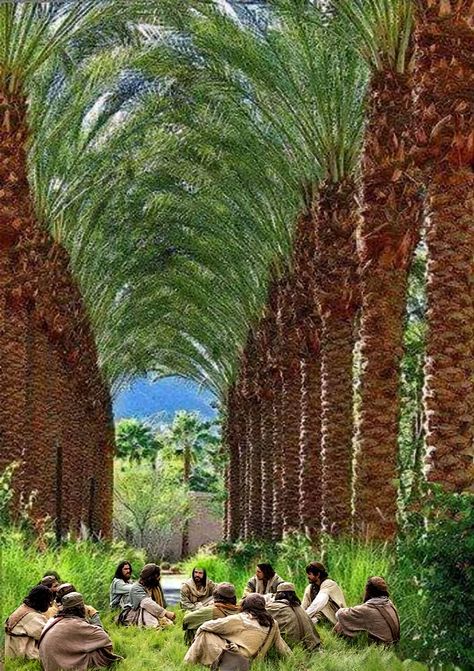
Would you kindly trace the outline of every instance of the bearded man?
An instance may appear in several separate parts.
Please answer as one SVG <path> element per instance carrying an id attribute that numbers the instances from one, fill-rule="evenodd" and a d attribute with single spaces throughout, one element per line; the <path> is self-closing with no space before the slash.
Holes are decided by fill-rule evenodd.
<path id="1" fill-rule="evenodd" d="M 337 623 L 334 629 L 336 633 L 351 639 L 361 632 L 367 632 L 370 641 L 381 645 L 392 645 L 400 641 L 400 622 L 396 608 L 389 598 L 388 585 L 382 577 L 375 576 L 368 579 L 365 590 L 364 603 L 352 608 L 341 608 L 336 615 Z"/>
<path id="2" fill-rule="evenodd" d="M 192 572 L 192 577 L 183 583 L 181 589 L 180 607 L 184 610 L 193 611 L 202 607 L 211 605 L 213 602 L 213 592 L 216 586 L 213 581 L 208 580 L 206 570 L 201 568 L 195 567 Z"/>
<path id="3" fill-rule="evenodd" d="M 204 606 L 188 612 L 184 615 L 183 624 L 184 636 L 185 642 L 188 646 L 192 644 L 197 630 L 203 623 L 208 621 L 226 617 L 237 613 L 241 610 L 237 604 L 236 593 L 234 585 L 224 582 L 216 585 L 213 592 L 213 605 L 208 606 Z"/>
<path id="4" fill-rule="evenodd" d="M 336 620 L 335 614 L 338 610 L 346 607 L 346 603 L 344 595 L 338 584 L 333 580 L 329 578 L 328 573 L 324 565 L 318 562 L 312 562 L 306 568 L 309 584 L 305 591 L 303 598 L 302 606 L 312 620 L 315 624 L 321 619 L 325 619 L 335 626 Z"/>
<path id="5" fill-rule="evenodd" d="M 82 595 L 77 592 L 71 592 L 62 598 L 62 610 L 45 626 L 39 642 L 39 654 L 44 671 L 59 671 L 66 670 L 85 671 L 91 668 L 101 668 L 110 666 L 122 658 L 113 653 L 112 642 L 107 633 L 100 627 L 88 623 L 85 618 L 85 605 Z"/>

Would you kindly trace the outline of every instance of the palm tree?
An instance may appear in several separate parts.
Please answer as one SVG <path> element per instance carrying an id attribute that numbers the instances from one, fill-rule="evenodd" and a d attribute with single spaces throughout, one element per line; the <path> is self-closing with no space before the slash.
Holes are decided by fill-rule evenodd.
<path id="1" fill-rule="evenodd" d="M 0 162 L 2 173 L 2 197 L 1 267 L 2 305 L 0 331 L 1 384 L 0 407 L 2 464 L 11 459 L 22 460 L 22 467 L 15 489 L 29 493 L 33 488 L 38 489 L 37 512 L 55 517 L 60 510 L 62 518 L 58 520 L 58 530 L 79 525 L 80 520 L 93 523 L 95 532 L 109 533 L 111 520 L 111 457 L 113 449 L 113 433 L 109 393 L 98 368 L 94 339 L 78 287 L 71 274 L 68 254 L 63 246 L 51 236 L 38 215 L 28 178 L 28 148 L 31 141 L 28 101 L 35 79 L 41 78 L 48 63 L 74 64 L 106 42 L 110 45 L 124 34 L 124 23 L 137 17 L 135 4 L 129 5 L 115 29 L 110 22 L 116 10 L 107 3 L 85 2 L 55 3 L 4 3 L 0 9 L 1 36 L 0 41 Z M 68 503 L 61 503 L 62 489 L 58 487 L 57 502 L 51 487 L 56 472 L 68 491 Z M 103 505 L 97 506 L 96 491 L 104 492 Z M 70 417 L 73 432 L 67 428 Z"/>
<path id="2" fill-rule="evenodd" d="M 474 392 L 472 355 L 474 340 L 473 326 L 474 308 L 472 288 L 472 260 L 474 249 L 474 233 L 472 223 L 474 188 L 474 175 L 472 169 L 474 158 L 474 106 L 472 98 L 474 29 L 472 3 L 465 0 L 456 3 L 420 0 L 416 5 L 415 40 L 414 99 L 417 143 L 415 158 L 422 171 L 426 197 L 427 295 L 427 329 L 424 401 L 426 421 L 427 475 L 430 481 L 442 483 L 448 490 L 461 491 L 472 483 L 472 461 Z"/>
<path id="3" fill-rule="evenodd" d="M 414 141 L 410 80 L 412 9 L 412 0 L 354 0 L 333 0 L 348 23 L 345 33 L 353 36 L 354 45 L 370 67 L 371 75 L 367 97 L 367 113 L 361 169 L 361 222 L 358 231 L 358 247 L 361 273 L 360 370 L 359 390 L 360 400 L 356 439 L 355 504 L 354 526 L 359 532 L 383 539 L 393 537 L 396 529 L 398 425 L 400 410 L 400 367 L 403 350 L 403 328 L 406 306 L 408 273 L 420 231 L 422 208 L 419 186 L 409 153 Z"/>

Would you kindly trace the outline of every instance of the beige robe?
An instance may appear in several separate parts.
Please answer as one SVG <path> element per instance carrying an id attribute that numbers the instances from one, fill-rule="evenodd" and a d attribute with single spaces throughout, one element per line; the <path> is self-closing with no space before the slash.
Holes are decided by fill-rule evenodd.
<path id="1" fill-rule="evenodd" d="M 397 611 L 392 602 L 386 597 L 370 598 L 366 603 L 350 608 L 344 608 L 339 610 L 336 616 L 337 620 L 336 631 L 352 638 L 359 633 L 364 631 L 368 633 L 369 639 L 375 642 L 389 645 L 398 641 L 400 636 L 400 625 Z"/>
<path id="2" fill-rule="evenodd" d="M 225 617 L 236 614 L 240 612 L 240 607 L 233 604 L 218 602 L 213 605 L 199 608 L 185 613 L 183 620 L 183 629 L 185 633 L 185 643 L 190 646 L 194 639 L 195 633 L 200 626 L 205 622 Z"/>
<path id="3" fill-rule="evenodd" d="M 279 625 L 280 632 L 283 638 L 289 646 L 301 644 L 308 650 L 313 650 L 319 647 L 320 643 L 320 638 L 310 618 L 301 606 L 291 606 L 288 601 L 284 600 L 274 601 L 267 605 L 267 610 Z"/>
<path id="4" fill-rule="evenodd" d="M 45 627 L 40 641 L 39 652 L 44 671 L 59 671 L 66 670 L 85 671 L 90 668 L 101 667 L 108 667 L 121 658 L 113 653 L 111 640 L 107 633 L 100 627 L 87 623 L 85 619 L 77 617 L 66 616 L 57 618 Z"/>
<path id="5" fill-rule="evenodd" d="M 200 664 L 211 666 L 220 656 L 223 650 L 227 648 L 229 642 L 235 644 L 235 651 L 250 659 L 257 655 L 262 659 L 272 647 L 282 656 L 290 655 L 291 651 L 281 637 L 277 623 L 273 623 L 273 630 L 267 641 L 268 628 L 260 625 L 255 617 L 249 613 L 242 613 L 220 619 L 210 621 L 203 624 L 198 630 L 194 641 L 184 658 L 184 662 L 188 664 Z M 259 651 L 265 640 L 263 648 Z"/>
<path id="6" fill-rule="evenodd" d="M 35 659 L 39 659 L 38 643 L 43 629 L 47 621 L 45 615 L 22 604 L 8 619 L 6 625 L 16 622 L 15 626 L 11 627 L 10 631 L 6 630 L 5 637 L 5 657 L 18 658 Z"/>
<path id="7" fill-rule="evenodd" d="M 273 578 L 267 582 L 266 586 L 264 586 L 264 581 L 260 579 L 255 575 L 249 580 L 246 587 L 244 591 L 244 597 L 248 595 L 253 593 L 257 593 L 263 595 L 272 595 L 276 593 L 278 585 L 284 581 L 276 573 Z"/>
<path id="8" fill-rule="evenodd" d="M 212 595 L 215 587 L 215 583 L 208 579 L 206 585 L 201 587 L 197 587 L 192 577 L 191 578 L 182 583 L 181 591 L 180 604 L 181 609 L 191 611 L 201 607 L 211 605 L 213 601 Z"/>
<path id="9" fill-rule="evenodd" d="M 329 599 L 326 605 L 318 612 L 310 616 L 313 622 L 317 623 L 320 618 L 321 614 L 330 622 L 334 625 L 336 624 L 336 612 L 341 608 L 347 607 L 344 595 L 340 587 L 334 580 L 328 578 L 321 583 L 321 584 L 318 594 L 325 593 L 328 595 Z M 303 608 L 306 612 L 313 602 L 311 594 L 311 584 L 309 584 L 304 593 L 302 604 Z"/>
<path id="10" fill-rule="evenodd" d="M 150 628 L 159 628 L 173 625 L 172 621 L 167 618 L 165 608 L 154 601 L 150 595 L 150 590 L 145 589 L 140 583 L 134 583 L 130 591 L 129 598 L 129 604 L 131 608 L 128 612 L 125 619 L 128 626 L 134 625 L 135 626 Z"/>

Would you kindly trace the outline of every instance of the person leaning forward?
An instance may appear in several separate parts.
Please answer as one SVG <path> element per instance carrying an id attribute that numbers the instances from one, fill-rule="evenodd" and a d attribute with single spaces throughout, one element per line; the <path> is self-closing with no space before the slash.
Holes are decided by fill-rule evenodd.
<path id="1" fill-rule="evenodd" d="M 256 569 L 256 573 L 248 582 L 244 591 L 244 597 L 252 593 L 264 594 L 267 601 L 276 593 L 278 585 L 284 581 L 280 578 L 271 565 L 267 563 L 258 563 Z"/>
<path id="2" fill-rule="evenodd" d="M 62 610 L 45 626 L 39 642 L 39 653 L 44 671 L 59 671 L 66 670 L 85 671 L 91 668 L 101 668 L 110 666 L 122 658 L 113 653 L 112 642 L 107 633 L 100 627 L 88 623 L 85 618 L 85 605 L 82 595 L 77 592 L 71 592 L 62 598 Z"/>
<path id="3" fill-rule="evenodd" d="M 223 582 L 216 585 L 213 592 L 213 605 L 203 607 L 187 612 L 184 616 L 183 623 L 184 637 L 186 645 L 191 645 L 194 639 L 197 629 L 205 622 L 222 618 L 238 613 L 240 608 L 237 604 L 235 587 L 232 584 Z"/>
<path id="4" fill-rule="evenodd" d="M 163 594 L 161 588 L 160 579 L 161 571 L 158 565 L 151 563 L 144 566 L 141 572 L 138 582 L 134 583 L 131 588 L 128 601 L 121 613 L 119 617 L 119 623 L 129 626 L 134 626 L 154 628 L 160 628 L 172 625 L 176 615 L 165 608 L 165 603 Z"/>
<path id="5" fill-rule="evenodd" d="M 263 658 L 273 647 L 279 655 L 284 656 L 290 655 L 291 651 L 282 638 L 277 624 L 265 609 L 265 600 L 263 596 L 258 594 L 252 594 L 244 598 L 241 604 L 241 613 L 203 623 L 198 629 L 195 640 L 189 649 L 184 659 L 185 664 L 201 664 L 209 666 L 214 669 L 232 668 L 229 664 L 226 668 L 229 658 L 225 659 L 226 652 L 238 656 L 237 660 L 244 662 L 233 668 L 249 668 L 249 662 L 256 658 Z"/>
<path id="6" fill-rule="evenodd" d="M 181 609 L 191 611 L 201 607 L 211 605 L 213 600 L 212 595 L 215 587 L 215 583 L 207 578 L 206 570 L 201 568 L 195 567 L 192 572 L 191 578 L 183 582 L 181 589 L 180 602 Z"/>
<path id="7" fill-rule="evenodd" d="M 303 609 L 300 601 L 296 594 L 294 584 L 285 582 L 278 585 L 276 594 L 273 601 L 267 605 L 267 612 L 271 614 L 279 626 L 280 632 L 286 643 L 291 646 L 300 644 L 308 650 L 312 650 L 317 649 L 320 645 L 320 640 L 313 623 L 308 615 Z"/>
<path id="8" fill-rule="evenodd" d="M 340 587 L 334 580 L 330 579 L 324 565 L 318 562 L 312 562 L 306 568 L 309 584 L 306 589 L 303 598 L 302 606 L 314 623 L 324 618 L 334 625 L 336 621 L 335 613 L 341 608 L 347 607 L 344 595 Z"/>
<path id="9" fill-rule="evenodd" d="M 47 621 L 45 614 L 48 610 L 53 600 L 53 593 L 49 588 L 43 585 L 38 585 L 31 590 L 22 603 L 9 617 L 5 623 L 5 657 L 31 659 L 39 659 L 38 643 L 43 629 Z"/>
<path id="10" fill-rule="evenodd" d="M 369 641 L 385 645 L 392 645 L 400 641 L 400 624 L 397 610 L 389 598 L 388 586 L 383 578 L 375 576 L 368 579 L 365 590 L 364 603 L 352 608 L 341 608 L 336 615 L 337 622 L 334 631 L 339 634 L 351 639 L 361 632 L 368 632 Z"/>

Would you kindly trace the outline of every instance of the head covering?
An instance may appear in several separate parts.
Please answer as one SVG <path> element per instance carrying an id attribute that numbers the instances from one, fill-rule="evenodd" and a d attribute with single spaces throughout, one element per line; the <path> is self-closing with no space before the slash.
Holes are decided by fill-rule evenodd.
<path id="1" fill-rule="evenodd" d="M 71 583 L 64 583 L 60 585 L 59 585 L 56 592 L 56 596 L 59 601 L 61 601 L 65 595 L 76 591 L 74 585 Z"/>
<path id="2" fill-rule="evenodd" d="M 369 586 L 376 589 L 376 590 L 380 592 L 384 592 L 388 593 L 388 586 L 386 582 L 382 577 L 378 576 L 374 576 L 369 578 L 367 582 L 367 586 Z"/>
<path id="3" fill-rule="evenodd" d="M 47 587 L 51 589 L 54 584 L 58 582 L 55 576 L 51 575 L 49 575 L 42 578 L 39 584 Z"/>
<path id="4" fill-rule="evenodd" d="M 293 583 L 287 582 L 281 582 L 277 587 L 277 593 L 280 592 L 285 592 L 290 591 L 295 592 L 295 587 Z"/>
<path id="5" fill-rule="evenodd" d="M 62 605 L 65 610 L 79 606 L 84 606 L 84 600 L 82 595 L 78 592 L 71 592 L 65 595 L 62 600 Z"/>
<path id="6" fill-rule="evenodd" d="M 251 593 L 244 598 L 242 605 L 244 609 L 256 610 L 260 610 L 265 611 L 266 602 L 263 596 L 257 593 Z"/>
<path id="7" fill-rule="evenodd" d="M 140 578 L 146 580 L 150 579 L 153 575 L 161 573 L 160 572 L 160 567 L 154 563 L 150 563 L 145 565 L 142 569 L 140 573 Z"/>
<path id="8" fill-rule="evenodd" d="M 236 592 L 233 584 L 225 582 L 223 582 L 216 585 L 213 591 L 213 596 L 219 596 L 225 599 L 232 599 L 236 597 Z"/>

